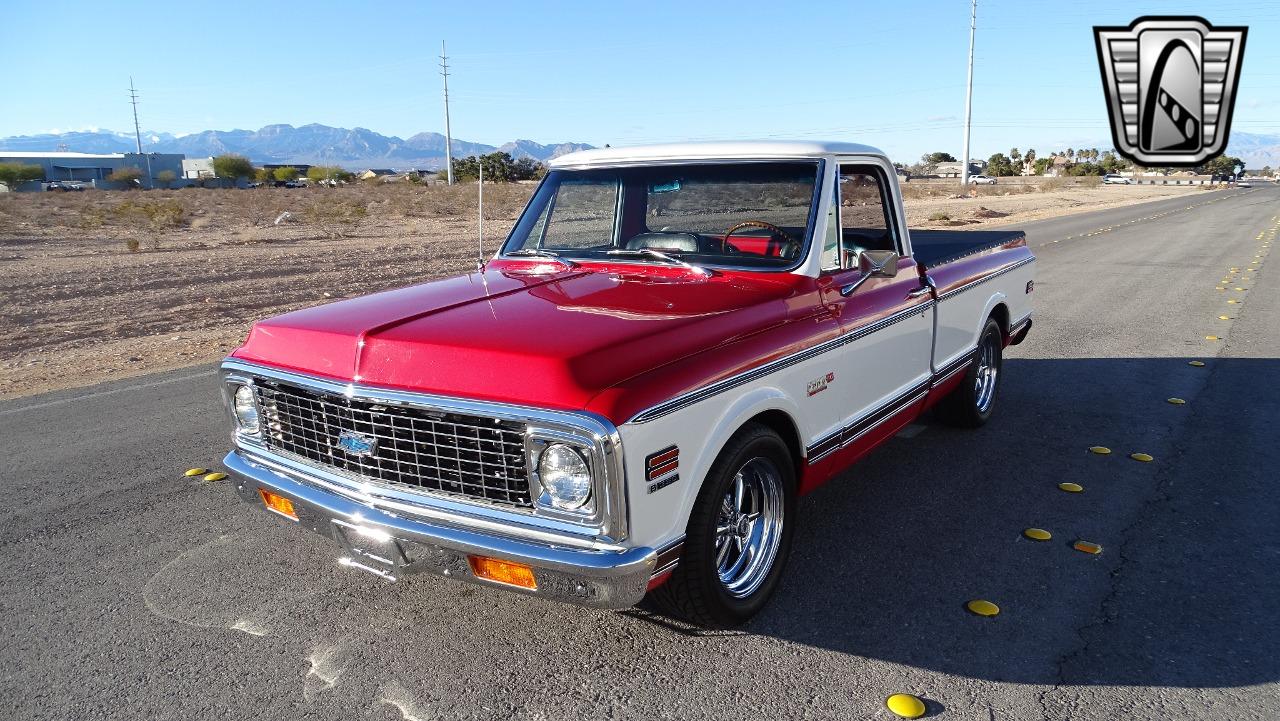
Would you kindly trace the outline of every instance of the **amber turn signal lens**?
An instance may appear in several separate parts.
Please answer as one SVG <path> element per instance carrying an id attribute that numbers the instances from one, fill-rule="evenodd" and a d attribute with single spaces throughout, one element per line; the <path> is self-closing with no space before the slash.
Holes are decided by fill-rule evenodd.
<path id="1" fill-rule="evenodd" d="M 296 521 L 298 520 L 294 507 L 291 500 L 287 498 L 260 488 L 258 491 L 268 509 Z"/>
<path id="2" fill-rule="evenodd" d="M 533 590 L 538 589 L 532 568 L 526 565 L 488 557 L 472 555 L 468 557 L 470 566 L 475 576 L 496 582 Z"/>

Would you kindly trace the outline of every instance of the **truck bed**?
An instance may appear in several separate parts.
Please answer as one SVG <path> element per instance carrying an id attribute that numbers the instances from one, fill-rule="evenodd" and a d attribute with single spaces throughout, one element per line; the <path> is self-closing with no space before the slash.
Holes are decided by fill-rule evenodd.
<path id="1" fill-rule="evenodd" d="M 947 230 L 914 230 L 910 231 L 912 250 L 916 261 L 927 268 L 932 268 L 974 254 L 1001 246 L 1024 237 L 1024 232 L 1017 230 L 997 230 L 975 231 Z"/>

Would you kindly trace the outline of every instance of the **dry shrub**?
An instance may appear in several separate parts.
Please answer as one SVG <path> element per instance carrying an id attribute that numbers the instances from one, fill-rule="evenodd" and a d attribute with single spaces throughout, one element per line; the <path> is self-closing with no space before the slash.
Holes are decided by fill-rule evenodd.
<path id="1" fill-rule="evenodd" d="M 359 224 L 367 218 L 368 210 L 364 204 L 349 200 L 322 197 L 314 199 L 307 203 L 302 214 L 304 221 L 317 227 L 329 238 L 342 238 L 355 231 Z"/>
<path id="2" fill-rule="evenodd" d="M 125 226 L 156 233 L 185 226 L 187 220 L 185 206 L 175 199 L 148 200 L 144 199 L 128 199 L 118 204 L 110 213 Z"/>
<path id="3" fill-rule="evenodd" d="M 949 214 L 940 211 L 932 213 L 928 217 L 928 221 L 935 222 L 948 221 L 951 219 Z"/>
<path id="4" fill-rule="evenodd" d="M 1039 184 L 1039 190 L 1042 192 L 1056 191 L 1067 187 L 1069 184 L 1067 179 L 1063 177 L 1047 177 Z"/>

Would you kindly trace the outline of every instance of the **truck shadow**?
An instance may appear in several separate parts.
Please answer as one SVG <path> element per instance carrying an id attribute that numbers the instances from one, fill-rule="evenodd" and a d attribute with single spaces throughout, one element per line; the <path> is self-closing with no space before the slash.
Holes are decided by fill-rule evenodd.
<path id="1" fill-rule="evenodd" d="M 968 677 L 1022 683 L 1221 687 L 1273 682 L 1280 677 L 1280 625 L 1275 605 L 1280 596 L 1280 538 L 1273 529 L 1280 512 L 1280 492 L 1274 486 L 1280 451 L 1273 419 L 1280 413 L 1280 388 L 1259 380 L 1280 378 L 1280 359 L 1206 359 L 1207 367 L 1190 367 L 1188 358 L 1006 360 L 998 415 L 980 431 L 956 431 L 925 418 L 922 433 L 900 435 L 836 480 L 802 500 L 800 524 L 783 586 L 767 610 L 747 627 L 751 633 Z M 1002 608 L 994 619 L 967 614 L 966 600 L 989 599 Z M 1100 543 L 1104 551 L 1096 557 L 1071 548 L 1077 538 Z M 1027 526 L 1050 530 L 1052 541 L 1034 542 L 1020 535 Z M 1083 485 L 1084 493 L 1064 493 L 1056 485 L 1069 481 Z M 1146 464 L 1127 457 L 1139 450 L 1156 458 Z M 1096 445 L 1111 447 L 1110 456 L 1088 452 Z"/>

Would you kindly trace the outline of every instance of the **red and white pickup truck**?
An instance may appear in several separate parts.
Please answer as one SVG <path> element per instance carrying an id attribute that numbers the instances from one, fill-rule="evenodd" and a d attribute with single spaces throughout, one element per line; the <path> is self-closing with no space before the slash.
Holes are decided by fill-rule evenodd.
<path id="1" fill-rule="evenodd" d="M 942 420 L 976 428 L 994 411 L 1004 347 L 1021 342 L 1030 329 L 1034 258 L 1020 232 L 908 231 L 893 165 L 872 147 L 845 143 L 761 142 L 690 144 L 592 150 L 559 157 L 497 255 L 475 273 L 302 310 L 260 322 L 222 365 L 222 386 L 234 426 L 234 450 L 224 459 L 242 498 L 334 540 L 343 548 L 342 563 L 392 579 L 419 571 L 595 607 L 626 608 L 649 594 L 667 611 L 712 628 L 740 623 L 758 612 L 778 584 L 797 523 L 796 498 L 836 475 L 931 407 Z"/>

